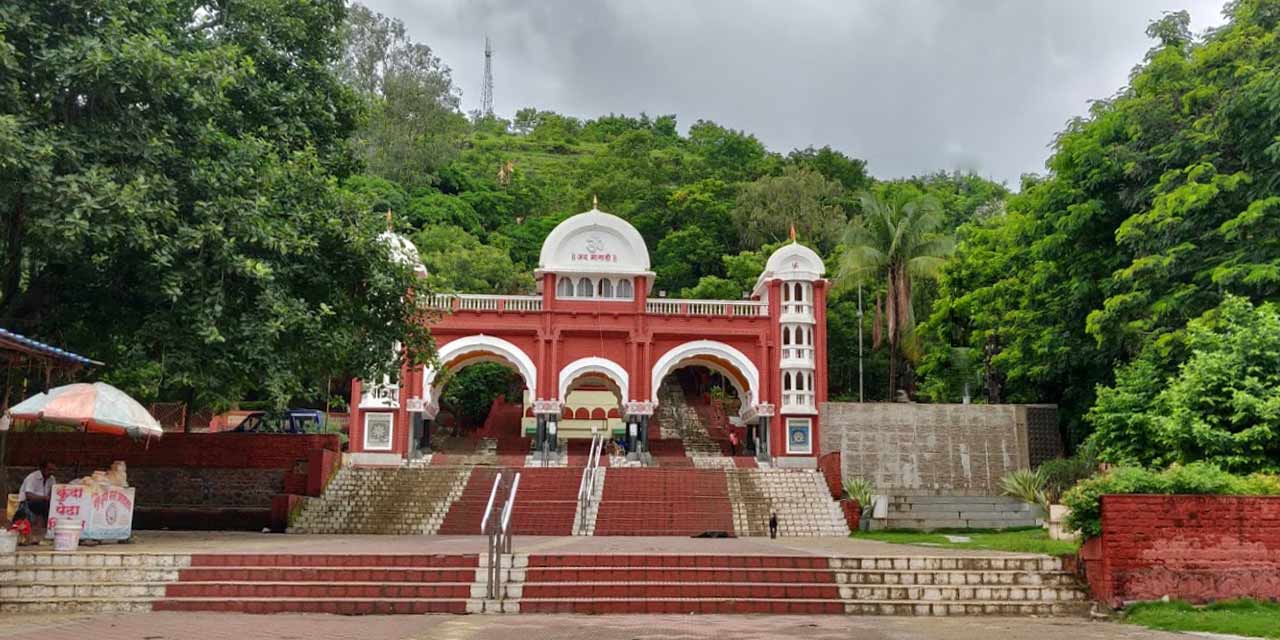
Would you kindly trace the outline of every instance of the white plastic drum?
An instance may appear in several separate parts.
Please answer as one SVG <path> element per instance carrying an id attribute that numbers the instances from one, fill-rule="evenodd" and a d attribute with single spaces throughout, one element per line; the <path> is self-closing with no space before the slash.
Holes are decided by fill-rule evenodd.
<path id="1" fill-rule="evenodd" d="M 80 536 L 83 524 L 79 521 L 73 520 L 65 520 L 57 523 L 54 530 L 54 551 L 65 552 L 77 551 Z"/>

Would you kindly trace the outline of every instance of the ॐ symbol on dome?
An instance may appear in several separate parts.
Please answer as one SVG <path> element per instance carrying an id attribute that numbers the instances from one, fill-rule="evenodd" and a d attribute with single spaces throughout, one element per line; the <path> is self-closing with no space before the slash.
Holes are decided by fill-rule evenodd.
<path id="1" fill-rule="evenodd" d="M 585 248 L 590 253 L 600 253 L 604 248 L 604 242 L 598 236 L 591 236 L 586 242 Z"/>

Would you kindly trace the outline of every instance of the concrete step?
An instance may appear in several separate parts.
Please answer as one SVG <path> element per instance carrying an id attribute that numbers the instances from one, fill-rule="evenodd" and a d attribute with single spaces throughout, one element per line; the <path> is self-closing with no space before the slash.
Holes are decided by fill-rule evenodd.
<path id="1" fill-rule="evenodd" d="M 29 614 L 52 613 L 129 613 L 151 611 L 154 599 L 148 598 L 17 598 L 0 600 L 0 613 L 22 613 Z"/>
<path id="2" fill-rule="evenodd" d="M 913 530 L 928 531 L 946 529 L 1002 529 L 1025 528 L 1038 526 L 1038 522 L 1033 519 L 1017 520 L 1001 519 L 996 520 L 984 519 L 930 518 L 908 518 L 897 517 L 886 519 L 873 519 L 870 524 L 871 530 Z"/>
<path id="3" fill-rule="evenodd" d="M 213 611 L 261 614 L 284 613 L 324 613 L 344 615 L 371 615 L 449 613 L 461 614 L 467 612 L 467 599 L 377 598 L 310 599 L 300 598 L 244 598 L 236 599 L 214 598 L 169 598 L 153 603 L 152 608 L 157 611 Z"/>

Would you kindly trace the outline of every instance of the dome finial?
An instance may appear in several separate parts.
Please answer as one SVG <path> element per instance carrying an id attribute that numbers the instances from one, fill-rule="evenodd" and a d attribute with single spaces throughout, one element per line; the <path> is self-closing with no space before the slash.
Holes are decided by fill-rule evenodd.
<path id="1" fill-rule="evenodd" d="M 593 195 L 593 208 L 594 210 L 598 210 L 598 195 L 594 194 Z"/>
<path id="2" fill-rule="evenodd" d="M 792 243 L 795 243 L 797 240 L 796 231 L 794 223 L 791 223 L 789 236 Z"/>

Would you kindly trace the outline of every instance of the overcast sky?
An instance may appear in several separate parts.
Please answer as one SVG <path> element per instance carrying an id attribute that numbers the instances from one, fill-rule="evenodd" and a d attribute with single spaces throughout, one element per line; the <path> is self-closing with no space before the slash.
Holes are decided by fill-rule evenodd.
<path id="1" fill-rule="evenodd" d="M 404 20 L 413 39 L 430 45 L 451 69 L 466 111 L 480 107 L 485 34 L 494 41 L 495 112 L 507 118 L 526 105 L 587 118 L 610 113 L 676 114 L 683 129 L 700 118 L 753 133 L 775 152 L 826 144 L 867 161 L 874 176 L 888 178 L 946 169 L 970 169 L 1016 186 L 1021 173 L 1042 171 L 1052 137 L 1070 117 L 1086 112 L 1089 100 L 1110 96 L 1127 82 L 1129 72 L 1151 45 L 1143 30 L 1166 11 L 1189 10 L 1196 33 L 1221 23 L 1222 0 L 843 0 L 819 1 L 622 0 L 366 0 L 372 9 Z"/>

